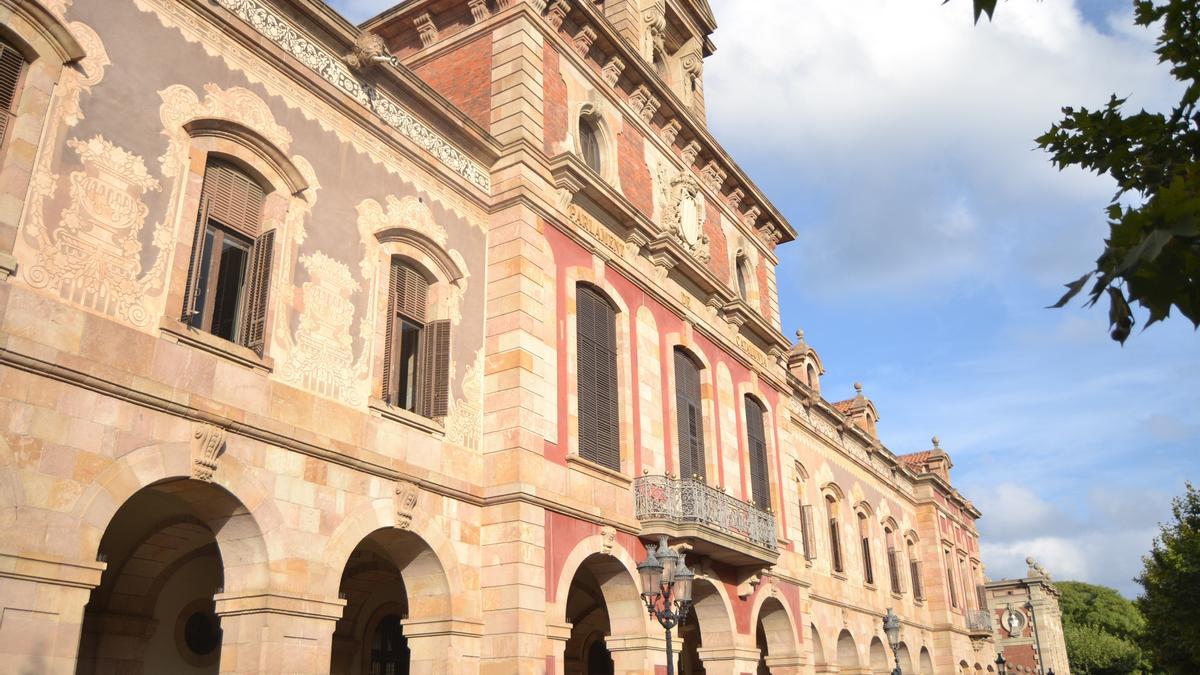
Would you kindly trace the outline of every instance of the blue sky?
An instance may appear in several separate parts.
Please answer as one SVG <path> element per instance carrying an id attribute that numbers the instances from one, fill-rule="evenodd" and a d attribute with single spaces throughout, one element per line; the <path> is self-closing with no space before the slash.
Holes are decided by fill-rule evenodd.
<path id="1" fill-rule="evenodd" d="M 1055 577 L 1108 584 L 1133 597 L 1141 557 L 1186 479 L 1200 480 L 1200 337 L 1181 319 L 1136 334 L 1124 348 L 1107 339 L 1104 309 L 1044 310 L 1061 295 L 1061 284 L 1090 269 L 1106 231 L 1101 212 L 1114 189 L 1108 179 L 1052 168 L 1032 140 L 1059 118 L 1062 105 L 1099 106 L 1112 92 L 1130 96 L 1132 105 L 1165 110 L 1178 90 L 1152 53 L 1154 33 L 1133 28 L 1129 0 L 1013 0 L 1001 3 L 994 22 L 972 26 L 969 0 L 802 0 L 711 0 L 720 27 L 705 72 L 710 124 L 716 136 L 777 204 L 801 235 L 781 250 L 780 285 L 785 333 L 801 326 L 827 367 L 822 389 L 829 399 L 848 398 L 859 380 L 880 411 L 882 440 L 896 453 L 926 449 L 935 433 L 954 459 L 954 483 L 982 509 L 983 559 L 992 578 L 1021 575 L 1026 555 L 1035 555 Z M 337 0 L 331 3 L 356 21 L 390 5 L 389 0 Z"/>

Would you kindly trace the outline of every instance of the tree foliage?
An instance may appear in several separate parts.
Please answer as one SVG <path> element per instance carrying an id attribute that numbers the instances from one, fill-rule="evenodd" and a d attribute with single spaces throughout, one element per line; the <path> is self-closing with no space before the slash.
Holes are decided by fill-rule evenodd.
<path id="1" fill-rule="evenodd" d="M 1175 499 L 1172 505 L 1173 521 L 1163 525 L 1150 553 L 1143 558 L 1143 573 L 1136 579 L 1145 591 L 1136 602 L 1147 622 L 1144 644 L 1151 653 L 1155 667 L 1172 675 L 1193 675 L 1200 672 L 1200 491 L 1188 483 L 1184 495 Z"/>
<path id="2" fill-rule="evenodd" d="M 1145 621 L 1133 602 L 1122 597 L 1115 589 L 1086 583 L 1066 581 L 1055 584 L 1061 594 L 1060 603 L 1065 640 L 1072 671 L 1084 675 L 1112 675 L 1149 672 L 1148 660 L 1139 645 L 1145 629 Z"/>
<path id="3" fill-rule="evenodd" d="M 1108 299 L 1111 337 L 1124 344 L 1136 321 L 1131 305 L 1138 305 L 1148 312 L 1146 327 L 1168 318 L 1173 308 L 1200 329 L 1200 117 L 1195 110 L 1200 93 L 1200 6 L 1195 0 L 1133 0 L 1135 24 L 1144 27 L 1157 26 L 1160 31 L 1155 52 L 1185 90 L 1169 115 L 1143 110 L 1131 114 L 1124 110 L 1126 99 L 1113 95 L 1101 109 L 1063 107 L 1063 118 L 1036 141 L 1060 169 L 1072 166 L 1114 178 L 1118 189 L 1105 211 L 1110 231 L 1094 269 L 1067 285 L 1067 291 L 1054 307 L 1063 307 L 1086 288 L 1087 307 Z M 986 14 L 991 20 L 998 0 L 974 0 L 975 21 Z"/>

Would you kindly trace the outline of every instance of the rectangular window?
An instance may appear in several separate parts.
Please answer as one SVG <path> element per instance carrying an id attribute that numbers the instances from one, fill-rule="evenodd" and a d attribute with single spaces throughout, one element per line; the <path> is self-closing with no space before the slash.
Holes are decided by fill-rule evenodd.
<path id="1" fill-rule="evenodd" d="M 213 161 L 206 167 L 197 224 L 189 266 L 182 321 L 192 327 L 250 348 L 262 355 L 265 339 L 265 321 L 274 243 L 274 230 L 258 234 L 264 193 L 254 181 L 226 163 Z"/>
<path id="2" fill-rule="evenodd" d="M 959 607 L 958 599 L 957 586 L 955 581 L 954 568 L 954 564 L 951 553 L 947 551 L 945 554 L 945 558 L 947 581 L 951 605 L 954 609 Z"/>
<path id="3" fill-rule="evenodd" d="M 844 568 L 840 543 L 839 525 L 836 518 L 829 518 L 829 527 L 831 551 L 833 570 L 839 573 L 844 573 Z"/>
<path id="4" fill-rule="evenodd" d="M 580 285 L 577 291 L 576 306 L 578 419 L 579 428 L 578 439 L 580 456 L 588 460 L 615 471 L 621 471 L 618 385 L 616 344 L 616 310 L 596 289 Z"/>
<path id="5" fill-rule="evenodd" d="M 889 548 L 887 554 L 890 580 L 892 593 L 901 593 L 901 589 L 898 566 L 898 552 L 893 548 Z"/>
<path id="6" fill-rule="evenodd" d="M 869 538 L 864 536 L 861 539 L 862 552 L 864 568 L 864 582 L 869 585 L 874 585 L 873 567 L 872 563 Z"/>
<path id="7" fill-rule="evenodd" d="M 910 574 L 914 597 L 918 600 L 925 600 L 923 589 L 922 572 L 922 564 L 916 560 L 910 560 Z"/>
<path id="8" fill-rule="evenodd" d="M 747 396 L 745 400 L 745 411 L 747 427 L 747 437 L 749 448 L 749 465 L 752 500 L 757 507 L 764 510 L 769 509 L 771 505 L 765 434 L 765 410 L 753 397 Z"/>
<path id="9" fill-rule="evenodd" d="M 390 405 L 431 418 L 444 417 L 448 412 L 449 382 L 450 321 L 446 320 L 428 321 L 426 315 L 430 282 L 411 265 L 400 258 L 393 257 L 389 268 L 388 297 L 382 387 L 384 397 Z"/>
<path id="10" fill-rule="evenodd" d="M 674 352 L 674 362 L 676 382 L 676 405 L 678 421 L 678 434 L 680 473 L 681 478 L 696 478 L 702 481 L 706 480 L 706 468 L 703 433 L 703 419 L 701 409 L 701 392 L 699 367 L 692 358 L 682 349 L 676 348 Z"/>

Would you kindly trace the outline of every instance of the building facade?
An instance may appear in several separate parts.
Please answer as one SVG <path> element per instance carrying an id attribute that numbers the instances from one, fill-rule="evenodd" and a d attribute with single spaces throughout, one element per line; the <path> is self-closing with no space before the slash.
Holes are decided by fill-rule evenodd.
<path id="1" fill-rule="evenodd" d="M 1031 556 L 1026 561 L 1028 568 L 1024 578 L 989 581 L 986 585 L 990 606 L 997 624 L 995 636 L 997 650 L 1003 653 L 1009 673 L 1053 673 L 1057 675 L 1069 675 L 1070 670 L 1059 602 L 1060 593 L 1053 584 L 1050 574 Z"/>
<path id="2" fill-rule="evenodd" d="M 898 456 L 878 440 L 878 411 L 862 392 L 836 403 L 821 395 L 822 360 L 802 336 L 785 338 L 779 314 L 776 247 L 795 238 L 793 229 L 706 129 L 703 68 L 716 22 L 705 0 L 410 0 L 357 27 L 318 0 L 0 0 L 0 430 L 0 654 L 19 673 L 664 673 L 667 665 L 662 629 L 646 615 L 636 565 L 663 536 L 696 573 L 693 610 L 675 635 L 680 673 L 890 673 L 893 657 L 879 622 L 889 607 L 903 619 L 898 659 L 904 673 L 990 673 L 995 654 L 975 521 L 981 514 L 951 484 L 949 455 L 939 447 Z"/>

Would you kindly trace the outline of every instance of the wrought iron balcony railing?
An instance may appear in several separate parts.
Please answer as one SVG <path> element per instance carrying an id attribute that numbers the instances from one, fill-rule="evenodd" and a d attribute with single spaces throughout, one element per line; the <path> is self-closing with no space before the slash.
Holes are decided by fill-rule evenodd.
<path id="1" fill-rule="evenodd" d="M 747 540 L 754 545 L 776 552 L 778 548 L 774 515 L 753 505 L 735 498 L 701 481 L 693 479 L 676 479 L 665 476 L 640 476 L 634 482 L 636 518 L 643 521 L 658 520 L 696 524 Z"/>
<path id="2" fill-rule="evenodd" d="M 993 634 L 992 614 L 989 610 L 983 609 L 981 610 L 968 610 L 966 614 L 967 629 L 973 633 L 980 633 Z"/>

